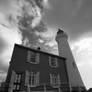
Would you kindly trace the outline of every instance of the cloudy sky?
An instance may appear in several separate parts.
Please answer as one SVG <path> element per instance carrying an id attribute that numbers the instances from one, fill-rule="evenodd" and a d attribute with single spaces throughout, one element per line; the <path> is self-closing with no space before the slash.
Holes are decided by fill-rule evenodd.
<path id="1" fill-rule="evenodd" d="M 68 34 L 69 38 L 69 40 L 68 40 L 77 64 L 79 70 L 83 80 L 87 88 L 88 88 L 92 87 L 92 72 L 91 74 L 92 68 L 92 30 L 92 0 L 44 0 L 45 4 L 44 7 L 45 5 L 43 20 L 46 24 L 48 29 L 49 29 L 45 34 L 45 36 L 43 32 L 43 36 L 50 37 L 50 33 L 53 40 L 50 42 L 45 44 L 47 44 L 51 46 L 49 47 L 56 45 L 55 40 L 54 42 L 54 37 L 58 28 L 58 27 L 63 29 Z M 17 27 L 11 21 L 9 22 L 6 21 L 9 20 L 5 17 L 8 16 L 10 12 L 11 13 L 15 16 L 16 14 L 16 9 L 13 0 L 0 0 L 0 76 L 1 80 L 3 77 L 1 76 L 6 76 L 6 73 L 8 68 L 9 62 L 11 57 L 14 44 L 14 43 L 21 44 L 23 36 L 22 37 L 21 33 Z M 43 40 L 39 39 L 41 43 Z M 12 27 L 10 26 L 12 25 Z M 11 22 L 11 25 L 10 24 Z"/>

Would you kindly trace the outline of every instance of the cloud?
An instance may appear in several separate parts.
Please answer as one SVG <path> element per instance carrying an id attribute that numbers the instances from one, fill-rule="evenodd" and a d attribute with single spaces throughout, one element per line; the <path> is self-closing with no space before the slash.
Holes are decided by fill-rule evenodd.
<path id="1" fill-rule="evenodd" d="M 15 5 L 17 5 L 13 3 L 15 3 L 15 0 L 0 0 L 0 12 L 4 14 L 10 14 L 8 13 L 13 12 L 15 15 L 15 11 L 12 11 L 16 9 L 17 9 Z"/>
<path id="2" fill-rule="evenodd" d="M 9 9 L 10 5 L 11 7 L 11 1 L 13 0 L 0 0 L 0 10 L 2 10 L 2 11 L 6 9 L 4 8 Z"/>
<path id="3" fill-rule="evenodd" d="M 88 38 L 81 40 L 81 41 L 76 43 L 73 49 L 75 58 L 76 62 L 77 60 L 78 65 L 81 65 L 84 64 L 82 65 L 86 64 L 90 66 L 91 64 L 92 66 L 92 61 L 91 63 L 92 57 L 92 47 L 91 49 L 92 45 L 92 38 Z"/>
<path id="4" fill-rule="evenodd" d="M 4 49 L 3 53 L 0 53 L 1 54 L 0 57 L 0 62 L 5 63 L 3 64 L 8 65 L 9 62 L 11 58 L 13 48 L 15 43 L 19 44 L 23 43 L 21 41 L 22 38 L 21 33 L 18 32 L 18 29 L 13 28 L 15 29 L 12 28 L 8 28 L 2 25 L 0 25 L 0 34 L 1 40 L 4 40 L 4 43 L 8 45 L 6 45 L 2 44 L 3 48 L 4 46 L 7 47 L 2 49 Z M 2 62 L 3 59 L 4 62 Z"/>
<path id="5" fill-rule="evenodd" d="M 43 4 L 44 8 L 48 9 L 52 8 L 51 7 L 49 0 L 43 0 Z"/>
<path id="6" fill-rule="evenodd" d="M 84 35 L 84 36 L 77 40 L 78 41 L 73 42 L 71 46 L 73 53 L 73 54 L 75 58 L 75 60 L 77 64 L 79 70 L 83 80 L 87 88 L 88 88 L 92 87 L 92 73 L 91 75 L 92 67 L 92 36 Z"/>
<path id="7" fill-rule="evenodd" d="M 0 69 L 2 69 L 6 71 L 7 67 L 6 69 L 7 66 L 8 68 L 9 62 L 11 59 L 13 48 L 15 43 L 20 44 L 25 43 L 23 44 L 27 44 L 25 46 L 32 44 L 33 41 L 36 45 L 36 41 L 35 43 L 34 40 L 35 40 L 37 35 L 35 33 L 33 30 L 34 27 L 37 26 L 38 26 L 38 30 L 40 26 L 40 30 L 42 28 L 41 32 L 42 31 L 44 31 L 44 26 L 43 22 L 39 22 L 42 20 L 41 8 L 40 8 L 35 4 L 34 8 L 33 6 L 30 2 L 30 1 L 28 2 L 25 0 L 24 5 L 25 3 L 25 8 L 27 8 L 27 10 L 25 11 L 22 11 L 22 8 L 23 4 L 20 0 L 20 3 L 17 2 L 13 0 L 2 0 L 4 1 L 0 1 L 0 4 L 2 4 L 0 7 L 0 43 L 1 41 L 0 48 L 0 67 L 1 67 Z M 27 28 L 25 31 L 24 26 L 23 24 L 23 29 L 20 29 L 20 25 L 19 24 L 20 20 L 16 18 L 18 17 L 16 16 L 20 16 L 22 22 L 24 15 L 23 17 L 23 13 L 25 13 L 25 12 L 29 15 L 27 17 L 30 19 L 28 20 L 24 20 L 23 23 L 25 22 L 25 23 L 30 21 L 31 22 L 32 20 L 32 25 L 30 25 L 30 28 L 26 27 Z M 48 0 L 44 0 L 44 5 L 49 5 Z M 32 19 L 29 17 L 34 17 L 33 22 Z M 41 3 L 42 2 L 38 3 L 41 4 Z M 40 42 L 42 40 L 41 38 Z M 32 15 L 33 12 L 33 16 Z M 29 7 L 30 6 L 32 7 Z"/>
<path id="8" fill-rule="evenodd" d="M 79 68 L 80 73 L 82 77 L 83 82 L 84 82 L 87 89 L 92 88 L 92 72 L 91 74 L 92 70 L 92 66 L 86 65 L 86 64 L 80 67 Z"/>
<path id="9" fill-rule="evenodd" d="M 77 15 L 81 9 L 82 5 L 83 7 L 84 0 L 75 0 L 74 2 L 76 3 L 76 7 L 73 12 L 72 11 L 73 16 L 77 16 Z"/>
<path id="10" fill-rule="evenodd" d="M 4 39 L 3 40 L 1 36 L 0 39 L 0 56 L 1 54 L 7 46 L 7 44 Z"/>
<path id="11" fill-rule="evenodd" d="M 60 26 L 64 28 L 64 29 L 68 34 L 69 35 L 71 40 L 74 40 L 78 38 L 83 34 L 84 34 L 84 33 L 89 31 L 90 32 L 92 28 L 92 9 L 91 11 L 92 7 L 92 1 L 90 0 L 50 0 L 50 2 L 52 5 L 53 9 L 47 11 L 45 15 L 45 21 L 46 21 L 48 25 L 54 25 L 54 27 Z"/>
<path id="12" fill-rule="evenodd" d="M 78 61 L 78 63 L 84 62 L 83 63 L 83 64 L 87 64 L 92 65 L 92 61 L 91 63 L 92 57 L 92 47 L 91 49 L 92 45 L 92 37 L 84 37 L 82 38 L 81 38 L 73 43 L 72 47 L 72 51 L 73 50 L 76 61 Z"/>

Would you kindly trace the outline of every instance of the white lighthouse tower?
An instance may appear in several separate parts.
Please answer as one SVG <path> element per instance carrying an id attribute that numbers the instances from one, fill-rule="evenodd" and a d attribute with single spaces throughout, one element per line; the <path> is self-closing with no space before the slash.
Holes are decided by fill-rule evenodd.
<path id="1" fill-rule="evenodd" d="M 68 41 L 68 36 L 67 35 L 63 30 L 59 29 L 56 36 L 56 40 L 58 44 L 59 57 L 60 56 L 67 58 L 66 59 L 67 73 L 68 71 L 69 86 L 70 84 L 71 88 L 77 88 L 75 87 L 82 88 L 84 87 L 85 89 L 85 87 L 82 80 L 77 67 L 74 59 L 69 45 L 67 39 Z"/>

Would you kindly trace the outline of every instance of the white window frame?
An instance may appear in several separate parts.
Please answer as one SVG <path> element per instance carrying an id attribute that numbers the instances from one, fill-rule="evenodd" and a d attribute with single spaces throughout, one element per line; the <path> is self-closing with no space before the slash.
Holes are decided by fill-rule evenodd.
<path id="1" fill-rule="evenodd" d="M 39 85 L 39 74 L 40 74 L 39 72 L 30 72 L 30 76 L 29 76 L 31 79 L 29 80 L 30 82 L 29 82 L 30 87 L 35 87 Z M 34 77 L 34 80 L 33 80 L 33 77 Z M 33 81 L 35 82 L 33 83 Z M 30 80 L 31 80 L 31 81 Z"/>
<path id="2" fill-rule="evenodd" d="M 20 85 L 22 76 L 21 74 L 17 74 L 15 71 L 15 78 L 13 86 L 13 90 L 19 90 L 20 89 Z"/>
<path id="3" fill-rule="evenodd" d="M 61 82 L 60 79 L 60 75 L 58 74 L 50 74 L 50 84 L 55 88 L 60 87 Z"/>
<path id="4" fill-rule="evenodd" d="M 29 78 L 30 74 L 28 70 L 26 70 L 25 73 L 25 86 L 29 85 Z"/>
<path id="5" fill-rule="evenodd" d="M 16 74 L 15 78 L 15 82 L 14 80 L 15 84 L 16 82 L 19 83 L 21 82 L 21 76 L 22 78 L 21 74 Z"/>
<path id="6" fill-rule="evenodd" d="M 49 66 L 51 66 L 53 68 L 57 68 L 58 66 L 58 59 L 55 57 L 49 56 Z M 56 63 L 54 64 L 56 65 L 52 65 L 52 62 Z M 54 60 L 55 61 L 52 61 L 52 57 Z"/>
<path id="7" fill-rule="evenodd" d="M 27 53 L 27 62 L 34 64 L 39 64 L 39 60 L 40 62 L 39 58 L 40 60 L 40 54 L 36 52 L 33 52 L 28 50 Z M 32 62 L 32 57 L 33 59 L 34 57 L 35 62 Z M 32 55 L 32 54 L 36 54 L 35 55 L 33 58 Z"/>
<path id="8" fill-rule="evenodd" d="M 20 85 L 18 84 L 19 85 L 14 84 L 13 89 L 14 90 L 19 90 L 20 89 Z"/>
<path id="9" fill-rule="evenodd" d="M 13 70 L 11 75 L 10 84 L 9 84 L 11 88 L 13 86 L 15 79 L 16 74 L 14 70 Z"/>

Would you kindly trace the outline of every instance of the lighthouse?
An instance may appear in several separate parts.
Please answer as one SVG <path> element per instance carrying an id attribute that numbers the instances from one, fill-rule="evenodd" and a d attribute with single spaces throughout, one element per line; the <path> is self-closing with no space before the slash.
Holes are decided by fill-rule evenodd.
<path id="1" fill-rule="evenodd" d="M 72 53 L 72 52 L 68 43 L 68 36 L 63 30 L 59 29 L 56 36 L 56 41 L 58 45 L 58 48 L 59 56 L 67 58 L 66 59 L 66 63 L 68 76 L 69 84 L 71 88 L 79 88 L 77 87 L 81 88 L 84 88 L 85 87 L 79 72 L 74 59 Z"/>

